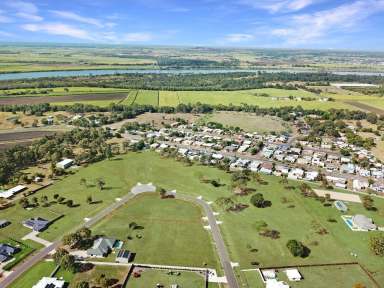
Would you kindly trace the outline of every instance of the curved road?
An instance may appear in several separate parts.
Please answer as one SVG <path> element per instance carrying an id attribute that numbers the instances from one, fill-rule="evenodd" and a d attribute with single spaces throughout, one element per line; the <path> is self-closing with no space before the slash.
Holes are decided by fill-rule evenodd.
<path id="1" fill-rule="evenodd" d="M 208 219 L 214 241 L 216 246 L 220 261 L 226 276 L 229 288 L 239 288 L 233 268 L 230 261 L 229 255 L 227 250 L 215 217 L 212 208 L 204 201 L 200 199 L 185 195 L 177 195 L 176 198 L 182 200 L 195 203 L 202 207 Z M 41 250 L 27 259 L 26 261 L 16 266 L 14 271 L 0 283 L 0 288 L 6 288 L 19 277 L 34 265 L 41 261 L 43 259 L 50 253 L 61 245 L 61 240 L 59 240 L 54 242 L 49 246 Z M 112 204 L 97 214 L 87 222 L 76 228 L 76 230 L 83 227 L 90 227 L 112 212 L 120 207 L 136 196 L 135 194 L 129 193 L 119 201 Z"/>
<path id="2" fill-rule="evenodd" d="M 212 235 L 216 246 L 220 261 L 225 273 L 227 280 L 229 288 L 239 288 L 235 274 L 232 266 L 230 261 L 229 254 L 226 247 L 219 228 L 214 215 L 211 207 L 208 203 L 203 200 L 189 196 L 183 195 L 176 195 L 176 198 L 187 201 L 196 203 L 203 208 L 205 212 L 208 219 L 209 224 L 211 228 Z"/>

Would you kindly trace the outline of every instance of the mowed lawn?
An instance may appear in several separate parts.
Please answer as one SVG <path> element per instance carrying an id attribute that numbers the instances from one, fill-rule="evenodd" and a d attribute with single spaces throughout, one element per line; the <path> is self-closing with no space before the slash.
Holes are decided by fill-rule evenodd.
<path id="1" fill-rule="evenodd" d="M 203 227 L 205 225 L 202 220 L 203 215 L 199 207 L 184 201 L 173 199 L 160 199 L 159 194 L 155 193 L 151 194 L 137 196 L 125 205 L 97 224 L 92 230 L 95 235 L 103 235 L 116 238 L 124 241 L 124 248 L 136 253 L 135 262 L 141 263 L 203 267 L 206 265 L 215 269 L 217 265 L 212 242 L 208 233 Z M 140 226 L 140 229 L 135 230 L 131 230 L 128 224 L 133 222 Z"/>
<path id="2" fill-rule="evenodd" d="M 54 271 L 55 267 L 55 266 L 54 262 L 48 262 L 42 261 L 44 262 L 40 262 L 27 271 L 27 272 L 20 277 L 14 282 L 9 286 L 12 288 L 32 287 L 34 285 L 43 277 L 49 277 L 52 272 Z M 64 279 L 68 281 L 72 279 Z"/>
<path id="3" fill-rule="evenodd" d="M 207 118 L 206 122 L 212 121 L 220 123 L 227 127 L 238 127 L 248 132 L 256 132 L 261 133 L 274 131 L 275 132 L 281 132 L 289 130 L 289 125 L 284 125 L 285 123 L 279 118 L 272 117 L 266 116 L 260 116 L 249 113 L 235 112 L 216 112 Z"/>
<path id="4" fill-rule="evenodd" d="M 198 274 L 194 272 L 180 272 L 180 275 L 168 275 L 168 270 L 160 270 L 148 269 L 142 271 L 139 278 L 130 277 L 127 286 L 131 288 L 137 288 L 156 287 L 156 284 L 160 284 L 164 287 L 171 287 L 172 284 L 176 284 L 180 287 L 187 288 L 205 288 L 205 281 L 204 276 Z M 218 287 L 215 285 L 210 285 L 209 288 Z"/>
<path id="5" fill-rule="evenodd" d="M 375 233 L 352 232 L 341 219 L 341 214 L 333 207 L 325 207 L 318 201 L 302 197 L 298 189 L 286 190 L 277 177 L 263 176 L 269 185 L 262 185 L 251 182 L 249 185 L 265 195 L 264 197 L 272 202 L 272 206 L 262 209 L 250 207 L 239 213 L 227 213 L 213 205 L 216 210 L 221 213 L 217 220 L 223 221 L 221 229 L 229 250 L 232 262 L 240 262 L 240 269 L 254 268 L 251 262 L 258 262 L 263 266 L 332 263 L 358 261 L 371 272 L 379 282 L 384 282 L 384 259 L 373 255 L 368 248 L 369 237 Z M 55 204 L 48 208 L 40 207 L 29 211 L 21 209 L 19 205 L 2 211 L 2 218 L 11 220 L 12 224 L 3 230 L 4 235 L 13 235 L 17 240 L 30 231 L 21 225 L 21 220 L 31 216 L 51 217 L 57 213 L 66 215 L 56 222 L 40 236 L 49 240 L 57 239 L 84 222 L 84 217 L 90 217 L 128 192 L 137 182 L 146 183 L 151 182 L 168 190 L 175 189 L 180 193 L 196 196 L 201 196 L 208 201 L 214 201 L 218 198 L 231 196 L 230 183 L 230 175 L 221 170 L 195 165 L 189 167 L 170 159 L 163 159 L 154 152 L 144 152 L 142 153 L 130 153 L 112 160 L 100 162 L 81 169 L 75 174 L 36 194 L 38 198 L 46 194 L 51 201 L 55 193 L 74 201 L 79 207 L 69 208 L 65 205 Z M 384 226 L 384 200 L 375 198 L 376 213 L 367 211 L 359 204 L 348 204 L 350 210 L 348 214 L 353 215 L 359 213 L 369 216 L 379 225 Z M 285 245 L 288 239 L 296 239 L 301 241 L 311 249 L 310 257 L 304 259 L 291 256 Z M 274 229 L 280 231 L 280 239 L 273 240 L 258 235 L 256 225 L 259 220 L 265 221 L 270 229 Z M 85 178 L 89 184 L 93 184 L 98 177 L 103 177 L 107 184 L 105 189 L 101 191 L 95 187 L 87 187 L 80 185 L 80 179 Z M 142 219 L 144 228 L 142 242 L 147 241 L 146 237 L 150 231 L 144 220 L 156 226 L 162 222 L 164 229 L 176 229 L 166 222 Z M 224 186 L 216 188 L 199 180 L 203 177 L 210 179 L 219 179 Z M 115 228 L 110 224 L 113 229 L 125 240 L 129 231 L 128 227 Z M 96 201 L 103 201 L 98 204 L 86 204 L 86 199 L 89 194 Z M 239 202 L 249 204 L 250 196 L 238 197 Z M 174 210 L 169 216 L 164 210 L 164 219 L 174 219 Z M 175 241 L 158 243 L 165 249 Z M 329 234 L 318 235 L 319 228 L 325 228 Z M 177 239 L 179 235 L 167 236 L 167 239 Z M 329 218 L 336 219 L 336 223 L 328 222 Z M 135 239 L 132 242 L 132 246 L 140 242 Z M 356 253 L 357 258 L 351 256 L 351 252 Z M 292 185 L 298 186 L 299 182 L 292 182 Z M 129 224 L 131 219 L 127 218 L 125 224 Z M 180 257 L 180 255 L 169 255 L 169 257 Z M 259 250 L 251 253 L 251 248 Z M 142 210 L 147 211 L 144 204 Z M 136 208 L 140 212 L 140 205 Z M 206 245 L 211 244 L 208 239 Z M 180 209 L 179 214 L 184 215 Z M 157 213 L 161 212 L 153 209 Z"/>

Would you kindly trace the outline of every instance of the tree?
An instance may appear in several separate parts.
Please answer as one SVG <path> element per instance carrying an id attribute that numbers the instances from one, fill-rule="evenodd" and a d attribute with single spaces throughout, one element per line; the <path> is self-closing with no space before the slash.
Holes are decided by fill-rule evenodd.
<path id="1" fill-rule="evenodd" d="M 109 287 L 108 286 L 109 279 L 104 275 L 106 274 L 102 274 L 96 279 L 96 283 L 102 287 L 103 288 Z"/>
<path id="2" fill-rule="evenodd" d="M 73 207 L 74 203 L 73 200 L 67 200 L 66 204 L 68 208 L 69 207 Z"/>
<path id="3" fill-rule="evenodd" d="M 372 197 L 368 195 L 364 195 L 366 196 L 363 196 L 363 205 L 366 210 L 375 210 L 374 203 L 374 201 Z"/>
<path id="4" fill-rule="evenodd" d="M 76 285 L 76 288 L 89 288 L 90 287 L 88 282 L 84 281 L 80 282 Z"/>
<path id="5" fill-rule="evenodd" d="M 106 184 L 104 179 L 102 178 L 97 178 L 96 180 L 97 188 L 98 186 L 99 190 L 103 190 L 105 185 Z"/>
<path id="6" fill-rule="evenodd" d="M 92 204 L 93 202 L 92 196 L 87 196 L 86 202 L 89 204 Z"/>
<path id="7" fill-rule="evenodd" d="M 267 200 L 264 199 L 263 194 L 259 193 L 255 193 L 251 198 L 250 201 L 255 207 L 259 208 L 263 208 L 271 206 L 271 202 Z"/>
<path id="8" fill-rule="evenodd" d="M 75 257 L 73 255 L 67 254 L 61 258 L 61 265 L 60 265 L 64 270 L 74 272 L 75 270 L 76 265 L 75 264 Z"/>
<path id="9" fill-rule="evenodd" d="M 58 248 L 53 256 L 54 261 L 56 265 L 61 265 L 61 261 L 64 256 L 69 254 L 68 251 L 62 248 Z"/>
<path id="10" fill-rule="evenodd" d="M 370 247 L 372 252 L 376 255 L 382 257 L 384 257 L 384 235 L 382 232 L 381 234 L 373 236 L 371 236 L 370 241 Z"/>
<path id="11" fill-rule="evenodd" d="M 309 254 L 310 250 L 306 247 L 300 242 L 296 240 L 289 240 L 286 245 L 289 250 L 294 257 L 307 257 Z"/>

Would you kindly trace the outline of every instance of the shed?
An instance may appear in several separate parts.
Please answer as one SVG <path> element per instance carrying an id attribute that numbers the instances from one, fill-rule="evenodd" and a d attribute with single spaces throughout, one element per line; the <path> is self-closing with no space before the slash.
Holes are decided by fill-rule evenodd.
<path id="1" fill-rule="evenodd" d="M 130 260 L 132 255 L 129 250 L 121 249 L 118 253 L 115 260 L 118 263 L 129 263 Z"/>
<path id="2" fill-rule="evenodd" d="M 302 277 L 298 269 L 293 268 L 291 269 L 287 269 L 284 271 L 286 274 L 290 282 L 291 281 L 298 281 L 302 280 Z"/>
<path id="3" fill-rule="evenodd" d="M 74 164 L 74 160 L 72 159 L 63 159 L 63 160 L 57 163 L 56 166 L 57 168 L 66 169 L 70 167 Z"/>

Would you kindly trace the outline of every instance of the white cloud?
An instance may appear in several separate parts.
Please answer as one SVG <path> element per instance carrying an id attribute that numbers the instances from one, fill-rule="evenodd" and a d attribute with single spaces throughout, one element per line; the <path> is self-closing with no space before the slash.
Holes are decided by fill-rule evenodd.
<path id="1" fill-rule="evenodd" d="M 17 10 L 15 14 L 17 17 L 33 21 L 42 21 L 43 19 L 44 18 L 38 15 L 39 10 L 37 6 L 33 3 L 24 1 L 13 0 L 8 2 L 7 1 L 7 6 L 11 7 L 12 9 Z"/>
<path id="2" fill-rule="evenodd" d="M 30 14 L 23 12 L 17 12 L 19 13 L 14 14 L 18 17 L 33 21 L 42 21 L 43 19 L 44 18 L 38 15 Z"/>
<path id="3" fill-rule="evenodd" d="M 0 29 L 0 37 L 14 37 L 15 35 L 11 33 L 5 32 L 7 31 L 1 31 Z"/>
<path id="4" fill-rule="evenodd" d="M 132 33 L 127 33 L 122 36 L 121 40 L 125 42 L 146 42 L 151 40 L 154 38 L 152 34 L 147 32 L 136 32 Z"/>
<path id="5" fill-rule="evenodd" d="M 272 13 L 283 12 L 293 12 L 301 10 L 317 2 L 322 1 L 320 0 L 239 0 L 239 2 L 238 3 L 250 6 L 257 9 L 262 9 L 267 10 Z"/>
<path id="6" fill-rule="evenodd" d="M 46 23 L 42 24 L 26 24 L 21 26 L 22 29 L 32 32 L 41 32 L 53 35 L 58 35 L 87 40 L 93 40 L 93 38 L 91 37 L 87 31 L 77 28 L 73 26 L 61 23 Z"/>
<path id="7" fill-rule="evenodd" d="M 4 16 L 4 11 L 0 10 L 0 23 L 11 23 L 12 21 L 13 20 L 9 17 L 5 15 Z"/>
<path id="8" fill-rule="evenodd" d="M 50 11 L 56 16 L 64 19 L 73 20 L 79 22 L 96 26 L 101 28 L 101 27 L 105 26 L 101 23 L 101 21 L 95 18 L 81 16 L 81 15 L 74 13 L 70 11 L 64 11 L 52 10 L 54 11 Z"/>
<path id="9" fill-rule="evenodd" d="M 346 4 L 330 9 L 308 14 L 295 15 L 288 19 L 288 26 L 279 28 L 272 30 L 272 35 L 286 39 L 287 43 L 292 45 L 306 43 L 324 38 L 331 33 L 338 32 L 347 32 L 359 24 L 370 16 L 384 10 L 384 0 L 359 0 Z"/>
<path id="10" fill-rule="evenodd" d="M 246 34 L 238 33 L 236 34 L 229 34 L 225 36 L 224 40 L 227 42 L 235 43 L 240 42 L 249 41 L 255 38 L 254 37 L 254 36 L 250 34 Z"/>

